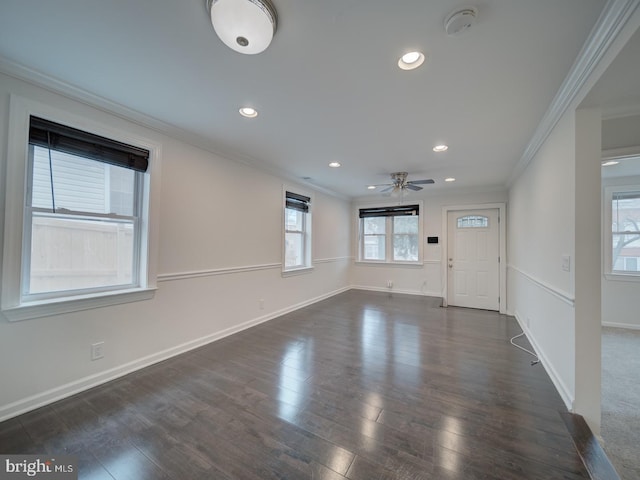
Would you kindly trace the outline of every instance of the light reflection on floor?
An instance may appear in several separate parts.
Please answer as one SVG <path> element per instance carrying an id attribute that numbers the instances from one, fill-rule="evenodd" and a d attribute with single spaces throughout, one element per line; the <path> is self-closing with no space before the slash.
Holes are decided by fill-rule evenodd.
<path id="1" fill-rule="evenodd" d="M 307 396 L 307 385 L 305 376 L 303 372 L 309 372 L 313 363 L 313 356 L 314 344 L 313 339 L 301 344 L 297 342 L 293 342 L 288 345 L 282 359 L 280 368 L 278 402 L 279 402 L 279 417 L 294 424 L 295 420 L 301 409 Z"/>
<path id="2" fill-rule="evenodd" d="M 450 416 L 444 416 L 442 427 L 439 433 L 439 441 L 441 448 L 437 449 L 439 457 L 439 465 L 453 472 L 458 472 L 461 467 L 462 459 L 460 452 L 464 447 L 464 441 L 465 437 L 454 432 L 460 433 L 462 429 L 461 421 L 458 418 Z M 447 447 L 442 449 L 442 446 Z"/>

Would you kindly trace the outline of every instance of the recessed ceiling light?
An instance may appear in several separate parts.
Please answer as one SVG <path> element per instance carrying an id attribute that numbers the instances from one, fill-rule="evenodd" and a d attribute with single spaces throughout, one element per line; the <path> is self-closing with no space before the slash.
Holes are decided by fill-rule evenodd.
<path id="1" fill-rule="evenodd" d="M 619 162 L 614 160 L 610 160 L 602 163 L 602 166 L 611 166 L 619 164 Z"/>
<path id="2" fill-rule="evenodd" d="M 423 53 L 417 51 L 413 51 L 404 54 L 398 61 L 398 67 L 403 70 L 412 70 L 417 68 L 423 64 L 425 57 Z"/>
<path id="3" fill-rule="evenodd" d="M 239 113 L 243 116 L 249 118 L 253 118 L 257 117 L 258 113 L 254 108 L 250 107 L 243 107 L 239 109 Z"/>
<path id="4" fill-rule="evenodd" d="M 372 190 L 376 188 L 376 186 L 374 185 L 370 185 L 366 187 L 368 188 L 366 189 Z"/>
<path id="5" fill-rule="evenodd" d="M 448 150 L 448 146 L 444 144 L 434 145 L 433 150 L 435 152 L 443 152 L 447 150 Z"/>
<path id="6" fill-rule="evenodd" d="M 454 182 L 455 180 L 455 178 L 451 177 L 447 177 L 449 178 L 445 178 L 445 182 Z"/>
<path id="7" fill-rule="evenodd" d="M 342 165 L 338 162 L 333 162 L 329 163 L 329 166 L 333 168 L 337 168 L 341 166 Z"/>

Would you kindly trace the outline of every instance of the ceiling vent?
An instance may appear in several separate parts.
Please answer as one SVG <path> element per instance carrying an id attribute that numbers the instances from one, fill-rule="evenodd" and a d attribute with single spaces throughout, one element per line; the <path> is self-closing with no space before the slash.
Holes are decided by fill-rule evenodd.
<path id="1" fill-rule="evenodd" d="M 444 25 L 447 35 L 452 36 L 456 36 L 461 34 L 468 30 L 472 26 L 476 19 L 477 15 L 477 9 L 473 7 L 465 7 L 465 8 L 456 10 L 446 17 Z"/>

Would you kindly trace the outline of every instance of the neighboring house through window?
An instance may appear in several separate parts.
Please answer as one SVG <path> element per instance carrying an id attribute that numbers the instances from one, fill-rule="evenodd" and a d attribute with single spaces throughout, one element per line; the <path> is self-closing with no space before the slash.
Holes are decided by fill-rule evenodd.
<path id="1" fill-rule="evenodd" d="M 23 253 L 23 300 L 36 300 L 100 290 L 109 290 L 139 287 L 139 278 L 137 268 L 140 251 L 140 225 L 143 188 L 142 176 L 148 167 L 149 151 L 116 142 L 36 117 L 31 117 L 29 139 L 29 169 L 23 238 L 26 249 Z"/>
<path id="2" fill-rule="evenodd" d="M 289 191 L 285 191 L 284 228 L 284 254 L 283 271 L 287 271 L 302 270 L 311 267 L 311 198 L 307 196 Z"/>
<path id="3" fill-rule="evenodd" d="M 421 229 L 420 214 L 420 205 L 415 204 L 411 205 L 403 205 L 379 207 L 359 208 L 359 261 L 366 262 L 397 263 L 417 263 L 421 260 L 420 235 Z"/>

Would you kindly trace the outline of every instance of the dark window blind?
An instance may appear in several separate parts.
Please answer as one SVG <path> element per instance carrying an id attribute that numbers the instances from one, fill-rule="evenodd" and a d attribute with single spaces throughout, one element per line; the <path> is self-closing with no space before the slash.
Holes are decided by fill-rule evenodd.
<path id="1" fill-rule="evenodd" d="M 627 200 L 640 199 L 640 192 L 617 192 L 612 194 L 612 199 L 613 201 L 622 200 Z"/>
<path id="2" fill-rule="evenodd" d="M 304 212 L 308 212 L 310 203 L 310 197 L 305 196 L 291 192 L 286 191 L 286 208 L 288 208 Z"/>
<path id="3" fill-rule="evenodd" d="M 408 216 L 419 215 L 419 205 L 402 205 L 386 207 L 366 208 L 359 209 L 359 218 L 374 217 L 399 216 Z"/>
<path id="4" fill-rule="evenodd" d="M 53 150 L 87 158 L 114 165 L 131 169 L 136 171 L 145 172 L 148 167 L 149 151 L 145 149 L 126 144 L 37 117 L 31 116 L 30 120 L 29 139 L 30 144 Z"/>

